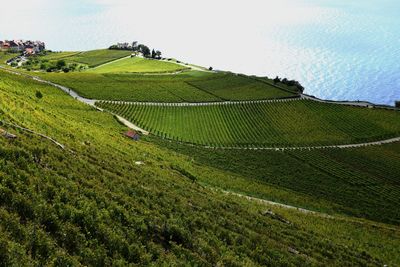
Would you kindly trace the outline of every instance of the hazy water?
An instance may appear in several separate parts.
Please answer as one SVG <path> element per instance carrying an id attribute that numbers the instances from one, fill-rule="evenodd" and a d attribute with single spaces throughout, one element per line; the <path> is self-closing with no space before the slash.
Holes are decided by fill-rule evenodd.
<path id="1" fill-rule="evenodd" d="M 5 13 L 0 16 L 0 39 L 9 38 L 40 39 L 45 41 L 52 50 L 82 50 L 106 47 L 119 41 L 129 41 L 138 40 L 163 51 L 165 56 L 178 58 L 184 61 L 206 66 L 243 73 L 274 77 L 276 75 L 298 80 L 306 87 L 306 92 L 322 98 L 340 100 L 368 100 L 376 103 L 393 104 L 395 100 L 400 100 L 400 0 L 242 0 L 238 1 L 222 0 L 185 1 L 181 0 L 150 0 L 145 4 L 151 12 L 133 12 L 144 3 L 138 0 L 73 0 L 65 1 L 39 0 L 48 3 L 37 5 L 35 1 L 20 5 L 12 6 L 14 12 Z M 15 13 L 24 18 L 15 20 Z M 9 21 L 13 21 L 13 27 L 9 27 Z"/>
<path id="2" fill-rule="evenodd" d="M 264 65 L 268 72 L 298 79 L 307 88 L 306 93 L 315 95 L 322 98 L 340 100 L 366 100 L 374 102 L 393 105 L 395 100 L 400 100 L 400 1 L 313 1 L 312 4 L 322 8 L 316 15 L 315 20 L 310 23 L 290 26 L 278 29 L 272 34 L 273 38 L 268 39 L 273 42 L 266 43 L 266 49 L 270 63 Z"/>

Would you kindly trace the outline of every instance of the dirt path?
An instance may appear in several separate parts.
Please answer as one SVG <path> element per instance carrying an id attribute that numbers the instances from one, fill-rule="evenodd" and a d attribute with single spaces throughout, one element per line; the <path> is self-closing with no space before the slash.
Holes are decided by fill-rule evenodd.
<path id="1" fill-rule="evenodd" d="M 18 125 L 13 123 L 11 123 L 4 121 L 0 120 L 0 122 L 6 125 L 22 130 L 49 140 L 59 147 L 64 150 L 65 148 L 66 147 L 62 144 L 58 142 L 54 139 L 50 137 L 40 133 L 36 132 L 32 130 Z"/>
<path id="2" fill-rule="evenodd" d="M 357 148 L 371 146 L 376 146 L 393 143 L 400 142 L 400 137 L 395 137 L 397 138 L 393 138 L 382 140 L 377 141 L 360 143 L 356 144 L 331 145 L 321 146 L 315 146 L 293 147 L 247 147 L 249 148 L 241 147 L 220 147 L 202 146 L 208 149 L 214 149 L 219 150 L 217 149 L 226 150 L 266 150 L 285 151 L 302 150 L 325 149 L 335 148 L 338 149 L 342 149 Z"/>
<path id="3" fill-rule="evenodd" d="M 212 191 L 220 192 L 227 195 L 231 195 L 246 199 L 246 200 L 256 202 L 268 206 L 275 206 L 281 208 L 297 211 L 301 213 L 319 217 L 329 219 L 348 222 L 363 225 L 367 225 L 375 228 L 379 228 L 386 229 L 398 232 L 400 231 L 400 228 L 372 221 L 369 221 L 361 218 L 351 217 L 344 215 L 331 215 L 326 213 L 310 210 L 276 202 L 258 198 L 229 191 L 223 190 L 218 188 L 208 187 Z M 265 214 L 275 215 L 276 214 L 268 209 Z M 285 220 L 285 222 L 290 223 L 290 222 Z"/>
<path id="4" fill-rule="evenodd" d="M 219 191 L 225 194 L 232 195 L 247 199 L 247 200 L 254 201 L 264 204 L 281 207 L 281 208 L 290 209 L 296 210 L 302 213 L 308 214 L 312 214 L 327 218 L 332 218 L 334 217 L 328 214 L 310 210 L 293 206 L 276 202 L 258 198 L 253 197 L 233 192 L 229 191 L 211 188 L 211 189 L 215 191 Z"/>
<path id="5" fill-rule="evenodd" d="M 208 102 L 154 102 L 141 102 L 127 101 L 99 100 L 97 101 L 102 102 L 114 104 L 130 104 L 134 105 L 157 106 L 176 106 L 180 107 L 195 106 L 207 106 L 230 105 L 247 104 L 260 103 L 272 103 L 287 102 L 292 101 L 301 100 L 300 96 L 295 98 L 270 99 L 264 100 L 256 100 L 234 101 L 230 101 Z"/>
<path id="6" fill-rule="evenodd" d="M 82 97 L 76 92 L 73 90 L 64 86 L 48 81 L 42 79 L 38 77 L 25 74 L 5 68 L 1 66 L 0 65 L 0 69 L 5 70 L 5 71 L 16 75 L 23 76 L 30 78 L 38 82 L 50 85 L 59 89 L 60 89 L 71 96 L 75 99 L 81 102 L 91 106 L 103 112 L 103 111 L 108 112 L 116 116 L 121 123 L 122 123 L 129 128 L 133 130 L 138 131 L 148 136 L 149 132 L 144 130 L 118 115 L 111 113 L 113 112 L 106 111 L 97 107 L 95 104 L 98 100 L 90 99 Z"/>
<path id="7" fill-rule="evenodd" d="M 131 58 L 130 54 L 129 56 L 124 57 L 114 60 L 107 62 L 103 64 L 97 66 L 93 68 L 88 69 L 88 70 L 92 70 L 108 65 L 125 59 Z"/>
<path id="8" fill-rule="evenodd" d="M 114 114 L 119 121 L 129 128 L 142 133 L 144 135 L 149 135 L 149 132 L 133 124 L 129 121 L 118 115 Z"/>
<path id="9" fill-rule="evenodd" d="M 147 135 L 149 134 L 149 132 L 135 125 L 128 120 L 116 114 L 97 107 L 95 103 L 100 101 L 108 103 L 125 104 L 150 105 L 161 106 L 197 106 L 220 105 L 251 103 L 273 103 L 293 101 L 297 101 L 303 99 L 307 99 L 319 102 L 346 105 L 352 105 L 359 104 L 356 106 L 367 107 L 372 103 L 364 102 L 341 102 L 324 100 L 312 97 L 304 94 L 297 98 L 276 99 L 266 100 L 235 101 L 215 102 L 189 103 L 172 103 L 150 102 L 140 102 L 118 101 L 105 101 L 85 98 L 80 96 L 78 93 L 71 89 L 49 81 L 44 80 L 38 77 L 29 75 L 0 66 L 1 69 L 13 74 L 27 77 L 42 83 L 50 85 L 60 89 L 79 101 L 89 105 L 99 110 L 108 112 L 116 116 L 120 122 L 129 128 Z M 392 143 L 400 142 L 400 137 L 371 142 L 367 142 L 355 144 L 350 144 L 319 146 L 289 147 L 253 147 L 249 148 L 239 147 L 221 147 L 199 146 L 209 149 L 242 150 L 273 150 L 277 151 L 300 150 L 322 149 L 335 148 L 341 149 L 356 148 L 370 146 L 375 146 Z"/>
<path id="10" fill-rule="evenodd" d="M 170 61 L 166 59 L 160 61 L 176 64 L 184 67 L 190 68 L 191 70 L 205 72 L 213 73 L 214 72 L 201 67 L 189 64 L 187 66 L 186 64 L 181 62 L 179 63 L 175 61 Z"/>

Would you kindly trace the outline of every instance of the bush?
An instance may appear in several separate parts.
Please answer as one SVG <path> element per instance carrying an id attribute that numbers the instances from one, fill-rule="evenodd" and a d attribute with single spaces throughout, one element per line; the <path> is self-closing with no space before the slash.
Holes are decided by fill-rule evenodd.
<path id="1" fill-rule="evenodd" d="M 56 64 L 57 69 L 63 69 L 61 68 L 66 67 L 66 62 L 63 60 L 58 60 Z"/>
<path id="2" fill-rule="evenodd" d="M 36 91 L 36 92 L 35 96 L 39 99 L 43 98 L 43 96 L 41 92 L 40 91 Z"/>

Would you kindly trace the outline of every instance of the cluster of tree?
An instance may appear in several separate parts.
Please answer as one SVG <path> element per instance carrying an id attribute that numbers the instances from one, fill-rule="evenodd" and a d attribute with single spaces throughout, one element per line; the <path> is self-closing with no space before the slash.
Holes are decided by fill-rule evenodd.
<path id="1" fill-rule="evenodd" d="M 67 63 L 65 60 L 51 61 L 45 59 L 43 60 L 39 59 L 39 57 L 30 57 L 27 62 L 24 63 L 23 67 L 29 71 L 32 70 L 40 70 L 48 72 L 57 72 L 61 71 L 66 73 L 72 71 L 78 70 L 82 68 L 82 67 L 75 63 Z"/>
<path id="2" fill-rule="evenodd" d="M 282 79 L 277 76 L 273 81 L 275 85 L 276 84 L 281 83 L 286 85 L 290 87 L 296 87 L 297 90 L 301 93 L 303 93 L 305 88 L 297 81 L 295 80 L 289 80 L 286 78 L 284 78 Z"/>
<path id="3" fill-rule="evenodd" d="M 141 53 L 144 57 L 149 58 L 157 59 L 161 59 L 161 55 L 162 53 L 158 50 L 150 49 L 147 45 L 141 44 L 140 44 L 136 41 L 135 41 L 130 44 L 128 43 L 119 43 L 115 45 L 113 45 L 108 48 L 111 50 L 122 50 L 131 51 L 135 53 Z"/>
<path id="4" fill-rule="evenodd" d="M 400 99 L 399 101 L 395 101 L 395 106 L 398 108 L 400 108 Z"/>

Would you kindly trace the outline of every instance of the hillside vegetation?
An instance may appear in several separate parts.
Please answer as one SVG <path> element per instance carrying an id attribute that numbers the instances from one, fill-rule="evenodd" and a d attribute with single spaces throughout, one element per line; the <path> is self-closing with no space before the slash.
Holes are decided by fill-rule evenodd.
<path id="1" fill-rule="evenodd" d="M 129 51 L 123 51 L 103 49 L 99 49 L 101 50 L 93 50 L 89 51 L 81 52 L 77 54 L 71 54 L 70 56 L 61 58 L 67 61 L 85 64 L 92 68 L 115 60 L 118 59 L 128 56 L 131 54 Z"/>
<path id="2" fill-rule="evenodd" d="M 340 213 L 398 225 L 400 224 L 400 212 L 397 207 L 400 200 L 400 147 L 399 143 L 361 148 L 288 151 L 212 150 L 170 142 L 154 137 L 150 137 L 149 141 L 167 149 L 189 156 L 190 160 L 241 176 L 228 179 L 207 179 L 203 182 L 232 191 L 266 199 L 290 204 L 330 213 Z M 271 193 L 270 189 L 271 185 L 292 193 L 284 194 Z"/>
<path id="3" fill-rule="evenodd" d="M 310 100 L 292 100 L 283 102 L 248 103 L 198 106 L 168 106 L 98 102 L 98 106 L 111 111 L 128 119 L 140 127 L 158 136 L 182 142 L 215 147 L 278 147 L 334 145 L 358 143 L 400 136 L 400 113 L 395 111 L 364 108 L 322 103 Z"/>
<path id="4" fill-rule="evenodd" d="M 371 265 L 398 264 L 399 229 L 364 221 L 352 221 L 345 218 L 337 220 L 261 204 L 208 189 L 195 181 L 229 176 L 223 171 L 192 163 L 186 158 L 142 142 L 133 142 L 120 135 L 125 129 L 110 116 L 77 102 L 55 88 L 0 71 L 0 120 L 17 124 L 53 138 L 65 146 L 65 151 L 46 139 L 3 123 L 0 127 L 17 135 L 17 140 L 10 140 L 0 137 L 0 260 L 3 266 L 42 266 L 46 265 L 69 266 L 89 265 L 94 266 L 160 265 L 235 266 L 255 266 L 260 265 L 283 266 Z M 37 91 L 41 92 L 42 98 L 37 97 Z"/>
<path id="5" fill-rule="evenodd" d="M 180 65 L 153 59 L 148 59 L 137 57 L 127 58 L 115 61 L 108 64 L 105 64 L 96 68 L 89 70 L 90 72 L 97 73 L 161 73 L 176 72 L 191 69 L 188 67 L 184 67 Z"/>
<path id="6" fill-rule="evenodd" d="M 114 100 L 148 102 L 209 102 L 235 100 L 246 100 L 269 99 L 290 97 L 294 97 L 298 93 L 282 90 L 271 85 L 245 76 L 237 76 L 233 74 L 225 73 L 210 73 L 194 71 L 190 71 L 175 75 L 151 75 L 117 74 L 94 74 L 85 72 L 81 73 L 55 74 L 39 74 L 45 79 L 71 88 L 86 98 L 102 100 Z"/>

